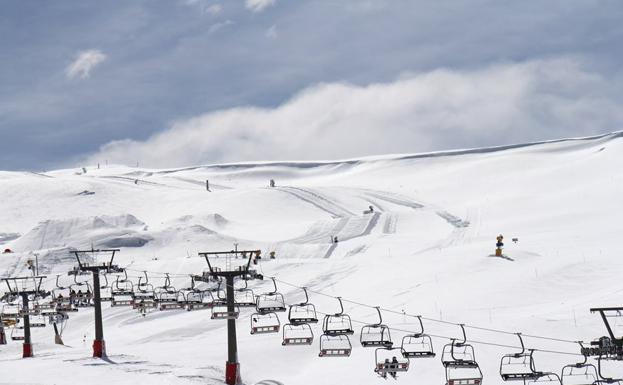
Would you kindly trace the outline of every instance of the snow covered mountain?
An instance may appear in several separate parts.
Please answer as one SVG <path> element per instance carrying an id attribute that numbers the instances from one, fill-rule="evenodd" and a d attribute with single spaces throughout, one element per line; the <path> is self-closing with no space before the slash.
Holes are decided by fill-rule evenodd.
<path id="1" fill-rule="evenodd" d="M 121 247 L 116 260 L 136 282 L 143 269 L 151 273 L 154 286 L 161 285 L 167 272 L 177 288 L 189 286 L 188 274 L 200 274 L 208 267 L 197 252 L 253 248 L 263 250 L 262 274 L 277 277 L 279 289 L 289 304 L 302 301 L 305 286 L 319 313 L 334 313 L 340 308 L 335 297 L 341 296 L 356 329 L 351 341 L 354 349 L 350 358 L 318 358 L 319 325 L 314 326 L 316 338 L 312 346 L 282 347 L 281 334 L 249 335 L 251 310 L 243 310 L 238 323 L 239 355 L 244 383 L 280 383 L 290 385 L 383 383 L 374 372 L 374 350 L 361 347 L 358 334 L 361 325 L 378 321 L 373 305 L 383 308 L 383 321 L 392 328 L 392 337 L 398 344 L 407 331 L 418 331 L 420 314 L 439 354 L 448 338 L 462 338 L 459 323 L 465 323 L 487 385 L 503 383 L 498 373 L 501 355 L 518 351 L 516 332 L 524 332 L 527 347 L 539 349 L 535 354 L 539 370 L 560 372 L 562 366 L 579 360 L 577 344 L 565 341 L 589 341 L 606 333 L 599 317 L 589 312 L 591 306 L 623 306 L 621 219 L 623 211 L 623 134 L 483 149 L 324 162 L 243 163 L 158 170 L 105 165 L 40 173 L 0 172 L 0 247 L 13 252 L 0 255 L 0 277 L 28 274 L 25 261 L 37 255 L 41 273 L 47 274 L 46 288 L 54 289 L 56 273 L 65 284 L 73 283 L 65 273 L 75 265 L 70 248 Z M 110 360 L 92 360 L 93 314 L 90 309 L 71 314 L 63 335 L 66 346 L 55 345 L 51 327 L 34 330 L 35 359 L 21 359 L 21 344 L 15 341 L 0 346 L 0 383 L 71 384 L 222 384 L 226 347 L 226 321 L 210 319 L 210 310 L 154 312 L 144 317 L 129 308 L 104 306 L 104 332 Z M 433 359 L 411 359 L 411 368 L 398 379 L 401 383 L 442 384 L 445 377 L 439 355 Z M 505 258 L 492 258 L 498 233 L 505 235 Z M 256 294 L 273 289 L 269 279 L 249 284 Z M 608 363 L 603 372 L 623 376 L 623 363 Z M 614 326 L 623 330 L 623 318 Z M 277 259 L 265 258 L 273 250 Z M 529 336 L 548 336 L 560 341 Z M 363 214 L 371 205 L 375 212 Z"/>

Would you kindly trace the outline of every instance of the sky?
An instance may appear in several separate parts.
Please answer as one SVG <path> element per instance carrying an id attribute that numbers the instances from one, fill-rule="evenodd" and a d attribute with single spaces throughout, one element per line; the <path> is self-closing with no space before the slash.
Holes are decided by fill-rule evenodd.
<path id="1" fill-rule="evenodd" d="M 319 160 L 476 147 L 599 134 L 623 129 L 623 4 L 618 0 L 535 0 L 513 1 L 487 0 L 317 0 L 108 0 L 45 1 L 1 0 L 0 27 L 0 170 L 42 170 L 107 162 L 150 167 L 172 167 L 201 164 L 263 160 Z"/>

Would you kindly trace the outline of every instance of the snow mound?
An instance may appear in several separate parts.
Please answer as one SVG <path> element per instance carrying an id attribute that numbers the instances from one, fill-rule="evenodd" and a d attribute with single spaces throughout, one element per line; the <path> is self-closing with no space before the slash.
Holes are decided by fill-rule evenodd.
<path id="1" fill-rule="evenodd" d="M 16 239 L 20 237 L 20 234 L 18 233 L 0 233 L 0 244 L 3 244 L 11 241 Z"/>
<path id="2" fill-rule="evenodd" d="M 201 215 L 203 216 L 188 215 L 182 216 L 173 221 L 174 223 L 187 224 L 197 224 L 206 227 L 223 228 L 231 222 L 221 215 L 217 213 L 211 213 L 213 214 Z"/>
<path id="3" fill-rule="evenodd" d="M 145 230 L 145 223 L 130 214 L 115 216 L 101 216 L 74 218 L 59 220 L 48 220 L 41 222 L 34 228 L 13 243 L 13 249 L 20 251 L 29 251 L 45 249 L 61 248 L 66 246 L 79 247 L 141 247 L 153 238 L 141 232 Z"/>

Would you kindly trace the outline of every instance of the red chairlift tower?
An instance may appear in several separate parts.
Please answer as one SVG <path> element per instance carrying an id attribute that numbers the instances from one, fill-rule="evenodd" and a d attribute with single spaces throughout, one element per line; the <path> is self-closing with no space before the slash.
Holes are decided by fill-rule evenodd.
<path id="1" fill-rule="evenodd" d="M 234 293 L 234 278 L 241 277 L 246 280 L 251 279 L 263 279 L 263 276 L 254 270 L 250 270 L 251 259 L 253 255 L 259 255 L 260 250 L 239 250 L 235 250 L 224 252 L 200 252 L 199 255 L 205 258 L 209 268 L 209 274 L 212 278 L 219 279 L 225 279 L 226 287 L 227 316 L 222 318 L 227 319 L 228 341 L 228 359 L 226 363 L 225 380 L 226 384 L 231 385 L 238 385 L 242 383 L 240 371 L 240 365 L 238 361 L 237 348 L 236 323 L 237 314 Z M 243 264 L 232 266 L 232 258 L 236 259 L 240 255 Z M 222 256 L 224 257 L 225 266 L 216 266 L 217 259 Z"/>
<path id="2" fill-rule="evenodd" d="M 17 277 L 1 278 L 5 282 L 8 288 L 10 295 L 22 297 L 22 308 L 19 314 L 23 317 L 24 326 L 23 358 L 33 357 L 33 352 L 30 329 L 30 315 L 34 315 L 36 311 L 29 308 L 29 304 L 30 296 L 37 297 L 45 297 L 49 293 L 41 290 L 41 286 L 42 280 L 47 276 L 36 276 Z"/>
<path id="3" fill-rule="evenodd" d="M 78 267 L 70 271 L 68 275 L 75 275 L 81 272 L 91 272 L 93 277 L 94 304 L 95 322 L 95 339 L 93 343 L 93 357 L 101 358 L 106 356 L 105 342 L 103 336 L 103 328 L 101 304 L 100 283 L 100 272 L 109 273 L 115 273 L 122 272 L 125 270 L 113 264 L 115 254 L 121 250 L 117 249 L 92 249 L 90 250 L 76 250 L 72 252 L 75 256 L 78 263 Z"/>

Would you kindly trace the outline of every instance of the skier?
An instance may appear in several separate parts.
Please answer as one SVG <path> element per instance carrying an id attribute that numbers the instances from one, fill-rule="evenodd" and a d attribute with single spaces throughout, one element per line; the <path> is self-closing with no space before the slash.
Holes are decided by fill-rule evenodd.
<path id="1" fill-rule="evenodd" d="M 274 179 L 270 179 L 269 185 L 271 186 L 269 187 L 275 187 L 275 183 Z"/>
<path id="2" fill-rule="evenodd" d="M 396 357 L 397 356 L 393 356 L 391 363 L 390 368 L 395 369 L 397 369 L 398 365 L 398 361 Z M 390 371 L 389 373 L 395 380 L 397 377 L 397 372 L 395 371 Z"/>

